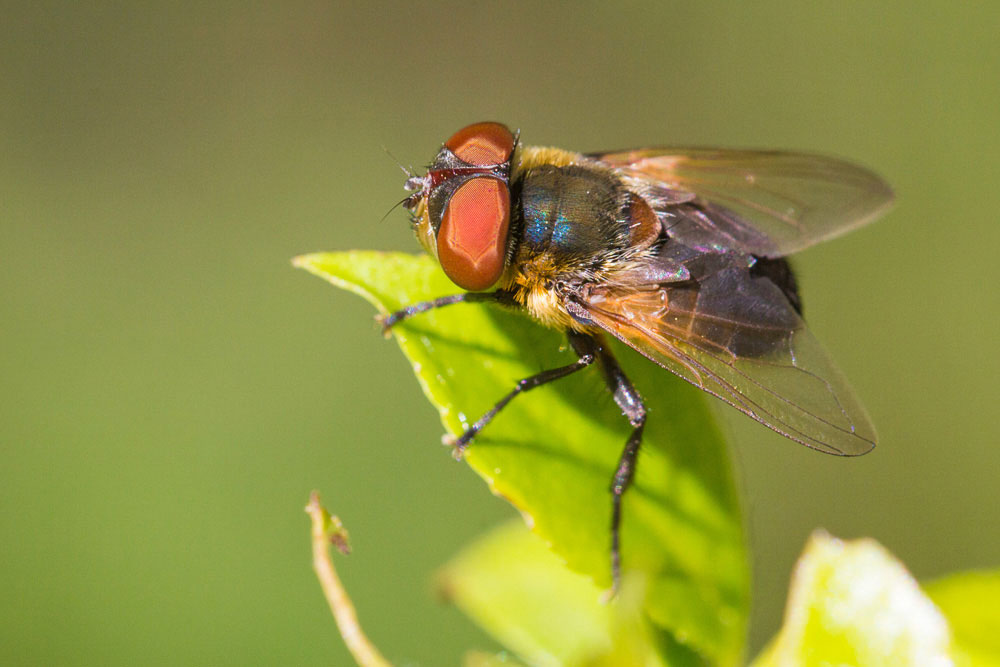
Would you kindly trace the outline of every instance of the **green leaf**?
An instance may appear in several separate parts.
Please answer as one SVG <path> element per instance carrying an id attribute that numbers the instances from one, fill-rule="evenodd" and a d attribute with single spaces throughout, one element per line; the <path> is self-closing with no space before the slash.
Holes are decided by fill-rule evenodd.
<path id="1" fill-rule="evenodd" d="M 923 585 L 926 592 L 947 618 L 952 631 L 956 663 L 961 665 L 1000 666 L 1000 571 L 983 571 L 954 574 Z"/>
<path id="2" fill-rule="evenodd" d="M 748 573 L 742 524 L 725 444 L 702 393 L 629 350 L 616 347 L 621 364 L 647 402 L 649 416 L 634 485 L 624 499 L 622 542 L 624 568 L 645 578 L 644 613 L 676 642 L 720 665 L 737 663 L 743 643 L 748 605 Z M 590 369 L 517 398 L 472 442 L 465 459 L 493 490 L 518 508 L 534 531 L 575 571 L 590 576 L 601 589 L 609 587 L 610 480 L 630 429 L 595 371 Z M 459 304 L 418 315 L 392 330 L 449 433 L 457 435 L 510 390 L 518 379 L 576 360 L 560 332 L 543 328 L 523 315 L 487 305 Z M 366 298 L 384 314 L 415 302 L 458 292 L 428 256 L 356 251 L 302 256 L 294 264 Z"/>
<path id="3" fill-rule="evenodd" d="M 445 598 L 453 602 L 502 643 L 533 665 L 573 666 L 624 665 L 655 667 L 661 665 L 650 630 L 641 613 L 641 585 L 626 584 L 616 604 L 604 604 L 599 601 L 600 591 L 589 577 L 573 572 L 520 522 L 512 522 L 496 529 L 467 548 L 441 570 L 437 583 Z"/>
<path id="4" fill-rule="evenodd" d="M 525 667 L 524 664 L 505 653 L 499 654 L 493 654 L 477 651 L 468 651 L 462 660 L 463 667 Z"/>
<path id="5" fill-rule="evenodd" d="M 949 629 L 945 619 L 900 562 L 872 539 L 845 542 L 819 532 L 812 536 L 794 571 L 783 627 L 774 641 L 754 663 L 754 667 L 831 665 L 900 666 L 951 666 Z"/>

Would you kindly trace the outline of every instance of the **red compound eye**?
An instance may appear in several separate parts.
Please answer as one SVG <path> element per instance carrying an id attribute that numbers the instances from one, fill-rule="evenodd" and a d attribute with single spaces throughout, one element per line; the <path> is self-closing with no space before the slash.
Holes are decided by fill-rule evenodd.
<path id="1" fill-rule="evenodd" d="M 461 288 L 472 291 L 486 290 L 498 281 L 503 272 L 510 216 L 510 194 L 507 185 L 502 181 L 489 177 L 477 177 L 467 181 L 456 190 L 445 209 L 437 236 L 438 259 L 447 276 Z"/>
<path id="2" fill-rule="evenodd" d="M 494 122 L 483 122 L 468 126 L 458 131 L 444 145 L 466 163 L 478 166 L 486 166 L 500 164 L 509 160 L 514 149 L 514 136 L 505 125 Z"/>

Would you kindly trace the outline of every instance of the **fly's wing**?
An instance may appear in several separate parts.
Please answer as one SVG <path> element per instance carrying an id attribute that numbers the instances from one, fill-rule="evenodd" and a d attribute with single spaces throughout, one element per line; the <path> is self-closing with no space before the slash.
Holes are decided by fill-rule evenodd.
<path id="1" fill-rule="evenodd" d="M 766 257 L 784 256 L 873 221 L 888 209 L 893 199 L 892 189 L 875 174 L 862 167 L 831 157 L 794 152 L 711 149 L 662 148 L 625 151 L 587 156 L 618 169 L 639 184 L 671 236 L 692 247 L 721 247 Z M 686 204 L 683 192 L 694 196 Z"/>
<path id="2" fill-rule="evenodd" d="M 877 437 L 868 416 L 847 383 L 778 288 L 767 278 L 756 276 L 730 256 L 716 255 L 712 260 L 718 265 L 696 281 L 638 289 L 595 289 L 567 297 L 566 306 L 579 320 L 596 324 L 653 361 L 779 433 L 802 444 L 830 454 L 848 456 L 864 454 L 873 448 Z"/>

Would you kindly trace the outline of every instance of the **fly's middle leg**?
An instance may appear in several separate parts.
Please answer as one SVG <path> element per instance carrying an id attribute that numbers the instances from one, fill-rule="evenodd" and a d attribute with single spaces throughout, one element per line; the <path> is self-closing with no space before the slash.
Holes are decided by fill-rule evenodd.
<path id="1" fill-rule="evenodd" d="M 632 425 L 633 429 L 620 456 L 610 489 L 612 496 L 611 542 L 612 595 L 619 589 L 621 581 L 621 546 L 620 533 L 623 497 L 633 481 L 646 418 L 646 409 L 641 397 L 623 371 L 612 353 L 597 336 L 570 332 L 570 341 L 576 349 L 585 349 L 597 359 L 598 365 L 616 403 Z M 580 339 L 574 343 L 574 337 Z"/>
<path id="2" fill-rule="evenodd" d="M 455 458 L 460 459 L 471 441 L 513 398 L 522 393 L 572 374 L 592 364 L 596 357 L 590 353 L 577 351 L 579 357 L 577 361 L 568 365 L 544 371 L 535 375 L 520 380 L 512 390 L 483 415 L 459 437 L 446 439 L 446 444 L 452 445 Z"/>

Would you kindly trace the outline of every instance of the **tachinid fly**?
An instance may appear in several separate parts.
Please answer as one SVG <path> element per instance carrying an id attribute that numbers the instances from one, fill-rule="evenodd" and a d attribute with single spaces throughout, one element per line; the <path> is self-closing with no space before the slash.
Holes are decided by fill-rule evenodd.
<path id="1" fill-rule="evenodd" d="M 425 176 L 410 176 L 405 187 L 412 193 L 405 201 L 419 240 L 463 293 L 411 305 L 382 319 L 385 329 L 426 310 L 462 302 L 491 302 L 526 311 L 542 324 L 565 331 L 578 361 L 518 381 L 510 392 L 453 443 L 459 458 L 472 439 L 518 394 L 597 364 L 618 406 L 633 427 L 612 480 L 611 564 L 615 588 L 620 581 L 619 531 L 622 497 L 634 477 L 646 415 L 642 399 L 613 356 L 604 334 L 610 334 L 659 365 L 792 440 L 829 454 L 852 456 L 869 452 L 877 442 L 873 425 L 847 383 L 806 328 L 794 275 L 784 256 L 872 221 L 890 206 L 893 194 L 887 184 L 867 169 L 833 158 L 794 152 L 712 149 L 652 148 L 589 154 L 519 144 L 519 136 L 500 123 L 482 122 L 461 129 L 442 146 Z"/>

